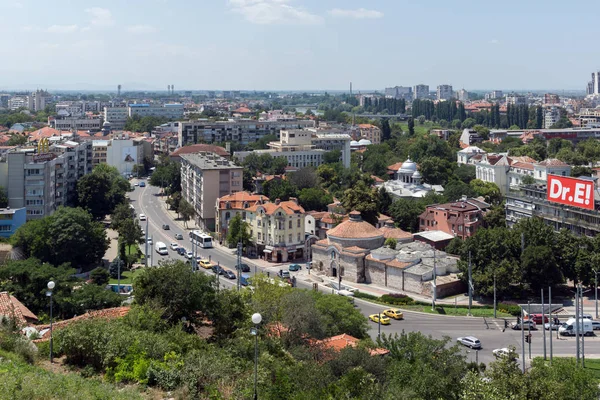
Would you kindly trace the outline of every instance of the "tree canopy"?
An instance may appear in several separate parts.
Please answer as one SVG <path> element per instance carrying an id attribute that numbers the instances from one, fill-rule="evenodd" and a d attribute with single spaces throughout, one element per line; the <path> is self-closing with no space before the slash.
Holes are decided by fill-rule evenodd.
<path id="1" fill-rule="evenodd" d="M 93 169 L 92 173 L 86 175 L 79 179 L 77 185 L 78 205 L 91 213 L 96 220 L 101 220 L 113 212 L 117 205 L 124 202 L 126 192 L 130 189 L 130 184 L 125 178 L 121 176 L 116 168 L 103 164 L 99 164 Z"/>

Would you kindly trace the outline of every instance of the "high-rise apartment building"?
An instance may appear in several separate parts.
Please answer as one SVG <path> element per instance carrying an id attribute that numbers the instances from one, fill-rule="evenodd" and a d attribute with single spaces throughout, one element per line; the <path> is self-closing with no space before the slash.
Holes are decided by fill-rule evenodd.
<path id="1" fill-rule="evenodd" d="M 395 86 L 396 87 L 385 88 L 385 97 L 389 98 L 402 99 L 411 100 L 413 96 L 413 92 L 411 87 Z"/>
<path id="2" fill-rule="evenodd" d="M 596 72 L 592 72 L 591 77 L 592 77 L 591 81 L 588 82 L 587 89 L 586 91 L 588 95 L 592 95 L 595 96 L 600 95 L 600 71 Z"/>
<path id="3" fill-rule="evenodd" d="M 416 99 L 425 99 L 429 97 L 429 85 L 420 84 L 419 85 L 415 85 L 413 89 L 413 98 Z"/>
<path id="4" fill-rule="evenodd" d="M 469 93 L 464 88 L 460 90 L 459 90 L 457 94 L 458 100 L 464 102 L 468 101 L 469 99 Z"/>
<path id="5" fill-rule="evenodd" d="M 437 99 L 440 100 L 448 100 L 452 98 L 454 93 L 453 94 L 453 89 L 452 85 L 447 85 L 443 84 L 445 85 L 438 85 L 437 88 Z"/>

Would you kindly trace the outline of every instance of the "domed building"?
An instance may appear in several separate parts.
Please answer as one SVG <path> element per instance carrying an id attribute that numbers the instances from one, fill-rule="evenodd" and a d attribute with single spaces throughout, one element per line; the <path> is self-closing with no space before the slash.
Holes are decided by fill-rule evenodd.
<path id="1" fill-rule="evenodd" d="M 312 246 L 313 262 L 313 267 L 329 276 L 338 277 L 340 272 L 344 279 L 353 282 L 364 282 L 365 272 L 364 258 L 373 250 L 382 246 L 385 239 L 383 233 L 372 225 L 362 219 L 359 211 L 352 211 L 349 215 L 349 219 L 341 223 L 327 232 L 327 239 L 320 240 Z"/>
<path id="2" fill-rule="evenodd" d="M 419 198 L 423 197 L 428 193 L 432 191 L 439 193 L 443 192 L 444 188 L 440 185 L 432 185 L 422 182 L 422 176 L 418 169 L 417 164 L 409 158 L 401 164 L 395 173 L 395 179 L 391 179 L 382 184 L 386 190 L 394 199 L 405 198 Z M 388 169 L 392 167 L 397 168 L 397 163 L 393 166 L 388 167 Z"/>

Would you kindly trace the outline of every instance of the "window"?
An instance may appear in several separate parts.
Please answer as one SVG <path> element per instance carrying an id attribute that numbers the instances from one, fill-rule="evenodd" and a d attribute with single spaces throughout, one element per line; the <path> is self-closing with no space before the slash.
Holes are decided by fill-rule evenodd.
<path id="1" fill-rule="evenodd" d="M 301 235 L 299 232 L 297 235 L 297 241 L 300 242 L 301 240 Z"/>
<path id="2" fill-rule="evenodd" d="M 289 234 L 289 238 L 288 243 L 292 243 L 293 239 L 292 238 L 292 234 Z"/>
<path id="3" fill-rule="evenodd" d="M 230 212 L 226 212 L 225 215 L 225 219 L 228 220 L 230 219 Z"/>
<path id="4" fill-rule="evenodd" d="M 257 235 L 258 240 L 261 240 L 261 234 L 259 231 Z"/>
<path id="5" fill-rule="evenodd" d="M 297 227 L 300 228 L 301 226 L 301 220 L 302 219 L 298 218 L 297 223 Z"/>
<path id="6" fill-rule="evenodd" d="M 242 212 L 242 219 L 245 220 L 246 220 L 246 212 Z"/>
<path id="7" fill-rule="evenodd" d="M 0 225 L 0 232 L 7 232 L 12 231 L 12 225 Z"/>
<path id="8" fill-rule="evenodd" d="M 290 220 L 288 226 L 289 229 L 292 229 L 292 220 Z"/>
<path id="9" fill-rule="evenodd" d="M 259 218 L 257 218 L 257 226 L 260 227 L 262 226 L 262 220 Z"/>

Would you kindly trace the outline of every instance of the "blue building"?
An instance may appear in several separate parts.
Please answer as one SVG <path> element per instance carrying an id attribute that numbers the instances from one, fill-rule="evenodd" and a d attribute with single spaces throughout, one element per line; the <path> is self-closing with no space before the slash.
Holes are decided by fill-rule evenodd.
<path id="1" fill-rule="evenodd" d="M 14 234 L 17 229 L 26 222 L 26 207 L 13 209 L 9 208 L 0 208 L 0 237 L 9 237 Z"/>

